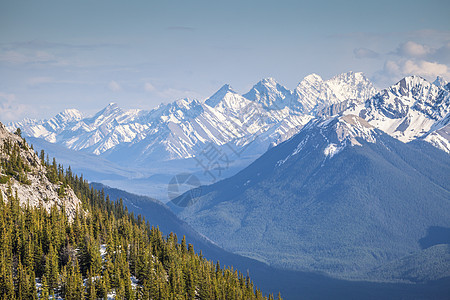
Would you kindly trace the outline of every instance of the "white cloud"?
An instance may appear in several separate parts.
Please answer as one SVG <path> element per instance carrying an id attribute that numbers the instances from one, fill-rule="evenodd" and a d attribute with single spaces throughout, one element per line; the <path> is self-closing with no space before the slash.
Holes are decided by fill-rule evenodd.
<path id="1" fill-rule="evenodd" d="M 145 91 L 150 92 L 155 92 L 156 90 L 156 88 L 150 83 L 148 82 L 144 84 L 144 87 Z"/>
<path id="2" fill-rule="evenodd" d="M 447 80 L 450 80 L 450 42 L 441 43 L 441 47 L 435 47 L 425 44 L 421 44 L 410 40 L 410 41 L 401 44 L 393 51 L 387 54 L 383 69 L 375 73 L 373 78 L 378 87 L 384 87 L 389 86 L 406 76 L 417 75 L 425 78 L 430 81 L 434 81 L 437 76 L 440 76 Z"/>
<path id="3" fill-rule="evenodd" d="M 423 57 L 433 52 L 433 49 L 425 45 L 419 44 L 412 41 L 407 41 L 409 42 L 404 43 L 399 46 L 397 50 L 397 54 L 401 56 L 412 57 Z"/>
<path id="4" fill-rule="evenodd" d="M 30 107 L 24 104 L 17 103 L 15 94 L 4 93 L 0 92 L 0 121 L 5 123 L 11 121 L 16 121 L 22 118 L 28 114 L 30 110 Z"/>
<path id="5" fill-rule="evenodd" d="M 444 64 L 422 60 L 411 60 L 410 59 L 406 60 L 394 61 L 390 60 L 385 63 L 384 70 L 388 75 L 395 77 L 402 77 L 412 75 L 418 75 L 426 78 L 430 80 L 434 80 L 438 76 L 440 76 L 447 79 L 450 78 L 450 74 L 448 66 Z"/>
<path id="6" fill-rule="evenodd" d="M 372 50 L 365 48 L 355 48 L 353 51 L 354 54 L 356 58 L 360 59 L 367 58 L 378 58 L 379 56 L 380 55 L 376 52 Z"/>
<path id="7" fill-rule="evenodd" d="M 430 62 L 422 60 L 417 62 L 411 60 L 407 60 L 403 65 L 403 72 L 407 74 L 409 73 L 421 75 L 425 77 L 433 77 L 440 76 L 448 78 L 449 73 L 446 65 L 433 62 Z"/>
<path id="8" fill-rule="evenodd" d="M 112 80 L 108 85 L 109 89 L 114 92 L 122 91 L 121 90 L 122 88 L 121 87 L 116 81 Z"/>

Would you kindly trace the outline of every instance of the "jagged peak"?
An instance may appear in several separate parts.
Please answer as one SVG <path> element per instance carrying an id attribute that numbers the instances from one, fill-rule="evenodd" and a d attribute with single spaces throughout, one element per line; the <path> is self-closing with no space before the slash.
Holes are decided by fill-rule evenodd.
<path id="1" fill-rule="evenodd" d="M 402 86 L 407 85 L 414 85 L 426 83 L 429 84 L 429 82 L 424 78 L 420 76 L 416 75 L 411 75 L 403 78 L 394 85 L 398 85 Z"/>
<path id="2" fill-rule="evenodd" d="M 331 126 L 333 126 L 337 123 L 346 124 L 349 126 L 356 126 L 362 128 L 372 129 L 375 127 L 369 123 L 364 119 L 356 115 L 352 114 L 339 114 L 334 116 L 328 117 L 326 116 L 317 118 L 311 122 L 312 127 L 314 125 L 321 128 L 327 128 Z"/>
<path id="3" fill-rule="evenodd" d="M 232 88 L 230 84 L 224 84 L 220 89 L 209 98 L 206 101 L 205 99 L 205 104 L 206 104 L 211 107 L 215 107 L 228 93 L 235 94 L 237 94 Z"/>
<path id="4" fill-rule="evenodd" d="M 80 120 L 83 118 L 83 114 L 78 110 L 73 108 L 71 109 L 65 109 L 56 116 L 57 118 L 58 116 L 62 117 L 67 120 Z"/>
<path id="5" fill-rule="evenodd" d="M 329 81 L 343 80 L 344 81 L 356 80 L 361 81 L 369 81 L 369 80 L 365 75 L 363 72 L 358 72 L 350 71 L 348 72 L 342 73 L 332 77 Z"/>
<path id="6" fill-rule="evenodd" d="M 264 78 L 257 83 L 256 85 L 261 84 L 267 86 L 275 86 L 279 83 L 272 77 L 266 77 L 268 78 Z"/>
<path id="7" fill-rule="evenodd" d="M 118 108 L 118 104 L 114 102 L 110 102 L 105 108 Z"/>
<path id="8" fill-rule="evenodd" d="M 229 84 L 224 84 L 216 93 L 222 92 L 225 93 L 230 92 L 232 93 L 236 93 L 233 89 L 231 85 Z"/>
<path id="9" fill-rule="evenodd" d="M 181 98 L 174 101 L 175 104 L 180 105 L 187 105 L 192 103 L 195 102 L 195 99 L 190 98 L 186 97 L 185 98 Z"/>
<path id="10" fill-rule="evenodd" d="M 318 142 L 317 138 L 327 143 L 322 150 L 326 160 L 332 157 L 347 147 L 354 146 L 362 146 L 361 141 L 363 140 L 372 143 L 376 143 L 378 132 L 373 126 L 359 116 L 350 114 L 344 114 L 329 117 L 320 117 L 313 119 L 303 127 L 299 134 L 293 137 L 292 140 L 299 143 L 295 150 L 284 159 L 276 162 L 277 166 L 281 166 L 290 158 L 298 153 L 309 143 L 317 152 Z M 295 139 L 299 137 L 302 139 Z"/>
<path id="11" fill-rule="evenodd" d="M 423 77 L 416 75 L 412 75 L 405 77 L 390 87 L 384 90 L 385 91 L 389 91 L 395 94 L 399 94 L 403 96 L 409 95 L 414 89 L 425 87 L 438 89 L 437 87 L 433 85 L 425 79 Z"/>
<path id="12" fill-rule="evenodd" d="M 106 107 L 99 112 L 99 114 L 108 114 L 120 109 L 117 103 L 113 102 L 110 102 Z"/>
<path id="13" fill-rule="evenodd" d="M 261 80 L 256 84 L 253 86 L 252 90 L 256 90 L 261 91 L 261 89 L 265 89 L 275 91 L 279 91 L 283 93 L 290 92 L 286 87 L 282 85 L 273 78 L 272 77 L 268 77 Z M 248 94 L 247 92 L 248 95 L 251 91 Z"/>
<path id="14" fill-rule="evenodd" d="M 438 75 L 433 83 L 435 85 L 439 87 L 445 87 L 448 83 L 443 77 L 439 76 Z"/>
<path id="15" fill-rule="evenodd" d="M 372 143 L 376 142 L 376 128 L 370 124 L 365 119 L 353 114 L 341 114 L 337 116 L 316 118 L 304 126 L 305 130 L 314 130 L 315 128 L 319 128 L 323 134 L 331 140 L 335 138 L 335 143 L 347 143 L 346 141 L 350 142 L 350 145 L 362 145 L 354 138 L 361 138 Z"/>
<path id="16" fill-rule="evenodd" d="M 313 73 L 308 75 L 301 81 L 304 82 L 323 82 L 323 80 L 321 76 L 315 73 Z"/>
<path id="17" fill-rule="evenodd" d="M 200 103 L 198 100 L 191 98 L 189 98 L 185 97 L 187 98 L 182 98 L 172 102 L 170 106 L 175 106 L 179 108 L 189 109 L 195 106 L 200 105 Z"/>
<path id="18" fill-rule="evenodd" d="M 263 102 L 264 106 L 271 106 L 274 101 L 282 100 L 288 96 L 291 96 L 292 92 L 282 85 L 277 82 L 274 78 L 270 77 L 261 80 L 253 86 L 249 92 L 242 96 L 253 101 Z"/>

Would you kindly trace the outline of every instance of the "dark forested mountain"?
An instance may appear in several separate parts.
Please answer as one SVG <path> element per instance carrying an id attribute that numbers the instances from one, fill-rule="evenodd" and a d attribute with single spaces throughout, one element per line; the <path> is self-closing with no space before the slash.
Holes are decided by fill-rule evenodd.
<path id="1" fill-rule="evenodd" d="M 362 281 L 339 280 L 314 272 L 305 272 L 288 270 L 271 267 L 259 261 L 242 256 L 226 251 L 214 244 L 175 216 L 165 205 L 148 197 L 136 195 L 97 183 L 92 183 L 91 185 L 109 195 L 112 200 L 121 199 L 131 213 L 144 215 L 151 225 L 158 225 L 163 233 L 173 232 L 180 236 L 185 235 L 187 240 L 191 242 L 197 251 L 201 249 L 203 256 L 214 261 L 220 260 L 221 265 L 232 265 L 239 270 L 247 270 L 256 284 L 266 293 L 273 293 L 279 290 L 285 299 L 349 299 L 353 298 L 362 299 L 397 299 L 401 298 L 416 299 L 445 299 L 450 290 L 449 280 L 440 280 L 429 283 L 422 283 L 413 285 L 406 283 L 382 283 Z M 438 241 L 442 241 L 446 233 L 438 228 L 432 230 L 422 242 L 425 248 L 429 249 L 424 257 L 431 263 L 435 249 L 440 255 L 447 248 L 442 248 L 441 245 L 434 246 Z M 407 265 L 401 261 L 397 262 L 395 272 L 391 272 L 393 268 L 389 266 L 376 270 L 378 278 L 380 273 L 387 278 L 395 278 L 396 274 L 409 269 L 412 263 L 417 260 L 417 256 L 407 258 Z M 421 274 L 416 272 L 415 277 L 418 281 L 422 282 Z M 403 267 L 397 267 L 397 263 Z M 445 268 L 445 264 L 440 268 Z M 390 273 L 390 277 L 385 275 Z"/>
<path id="2" fill-rule="evenodd" d="M 174 233 L 164 236 L 158 228 L 152 226 L 140 215 L 136 217 L 128 212 L 121 201 L 113 202 L 104 193 L 91 188 L 83 178 L 72 173 L 70 168 L 66 170 L 54 160 L 51 164 L 42 151 L 39 158 L 20 136 L 19 129 L 14 136 L 0 122 L 0 237 L 0 299 L 45 299 L 59 297 L 66 299 L 253 299 L 267 299 L 248 277 L 232 268 L 222 268 L 219 263 L 206 260 L 201 254 L 196 254 L 193 247 L 184 237 L 179 239 Z"/>
<path id="3" fill-rule="evenodd" d="M 382 276 L 377 278 L 382 272 L 367 273 L 373 269 L 415 253 L 419 255 L 422 250 L 419 240 L 427 236 L 427 230 L 433 226 L 450 228 L 450 156 L 424 142 L 405 144 L 377 129 L 360 117 L 353 115 L 345 115 L 312 121 L 290 140 L 270 150 L 245 169 L 234 176 L 212 185 L 199 188 L 198 193 L 187 193 L 174 201 L 178 206 L 172 205 L 179 216 L 200 232 L 227 250 L 261 260 L 277 267 L 301 270 L 319 270 L 338 277 L 367 278 L 371 276 L 377 280 L 388 280 Z M 435 258 L 448 267 L 450 263 L 448 252 L 437 250 L 448 255 Z M 449 242 L 437 239 L 433 245 Z M 190 200 L 189 195 L 201 195 Z M 193 205 L 183 205 L 189 202 Z"/>

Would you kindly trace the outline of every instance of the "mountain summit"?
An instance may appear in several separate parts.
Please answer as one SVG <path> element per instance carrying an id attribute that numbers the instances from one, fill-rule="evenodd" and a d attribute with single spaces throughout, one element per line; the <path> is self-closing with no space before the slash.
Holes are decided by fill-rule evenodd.
<path id="1" fill-rule="evenodd" d="M 427 236 L 427 230 L 434 226 L 450 228 L 450 156 L 424 142 L 406 144 L 381 131 L 359 116 L 349 114 L 309 121 L 299 133 L 289 140 L 271 149 L 249 166 L 234 176 L 209 186 L 203 186 L 194 194 L 200 196 L 188 201 L 194 204 L 178 212 L 179 216 L 201 233 L 228 250 L 257 259 L 278 267 L 305 270 L 322 271 L 337 277 L 366 278 L 369 271 L 413 253 L 422 253 L 419 240 Z"/>
<path id="2" fill-rule="evenodd" d="M 390 87 L 381 91 L 361 104 L 350 107 L 346 112 L 358 115 L 366 120 L 371 124 L 403 142 L 409 142 L 418 139 L 426 138 L 429 134 L 440 135 L 436 131 L 446 126 L 449 122 L 450 102 L 450 93 L 446 90 L 433 84 L 418 76 L 410 76 L 404 78 Z M 445 135 L 434 138 L 448 141 Z M 447 148 L 434 144 L 442 150 L 446 151 Z"/>
<path id="3" fill-rule="evenodd" d="M 292 97 L 292 92 L 277 82 L 272 78 L 267 78 L 262 80 L 255 84 L 249 92 L 243 95 L 243 97 L 261 104 L 267 108 L 277 109 L 281 109 L 289 105 L 290 98 Z"/>
<path id="4" fill-rule="evenodd" d="M 319 75 L 315 74 L 309 75 L 302 80 L 294 90 L 294 99 L 291 105 L 298 108 L 302 113 L 316 113 L 322 109 L 330 105 L 346 101 L 363 102 L 367 99 L 375 94 L 376 90 L 372 83 L 367 79 L 363 73 L 348 72 L 343 74 L 338 75 L 328 80 L 324 81 Z"/>

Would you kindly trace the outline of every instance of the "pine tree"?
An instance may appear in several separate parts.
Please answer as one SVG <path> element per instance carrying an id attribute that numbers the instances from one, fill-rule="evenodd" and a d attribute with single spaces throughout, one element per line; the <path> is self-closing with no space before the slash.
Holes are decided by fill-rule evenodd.
<path id="1" fill-rule="evenodd" d="M 92 274 L 92 269 L 90 269 L 89 271 L 88 269 L 87 275 L 86 294 L 86 299 L 91 300 L 95 300 L 97 296 L 96 293 L 95 285 L 94 280 Z"/>
<path id="2" fill-rule="evenodd" d="M 69 167 L 65 173 L 62 165 L 58 165 L 54 159 L 51 165 L 46 159 L 47 176 L 66 189 L 71 188 L 82 202 L 82 210 L 75 212 L 74 218 L 70 223 L 64 212 L 64 207 L 58 208 L 54 206 L 48 211 L 42 207 L 20 206 L 17 191 L 13 191 L 11 184 L 7 185 L 7 200 L 0 194 L 0 235 L 2 239 L 0 246 L 0 299 L 36 299 L 37 294 L 35 282 L 35 277 L 41 278 L 40 296 L 47 297 L 58 290 L 66 300 L 104 298 L 114 289 L 118 299 L 265 299 L 259 289 L 255 287 L 249 276 L 245 276 L 231 268 L 221 268 L 219 261 L 215 264 L 206 260 L 201 253 L 195 254 L 192 244 L 188 244 L 184 235 L 179 244 L 176 234 L 163 235 L 157 227 L 151 227 L 148 221 L 140 215 L 136 217 L 128 211 L 121 200 L 113 202 L 101 191 L 96 191 L 80 176 L 74 175 Z M 0 151 L 5 151 L 9 147 L 11 161 L 0 160 L 2 171 L 8 165 L 12 172 L 18 172 L 25 178 L 28 164 L 21 158 L 18 146 L 4 144 Z M 141 285 L 134 289 L 130 279 L 134 275 Z M 100 244 L 106 244 L 106 253 L 103 259 L 100 255 Z M 87 281 L 86 289 L 83 284 L 83 274 Z M 41 151 L 41 160 L 45 159 L 45 153 Z"/>
<path id="3" fill-rule="evenodd" d="M 48 299 L 49 297 L 49 288 L 46 276 L 44 275 L 41 280 L 41 294 L 40 299 Z"/>

